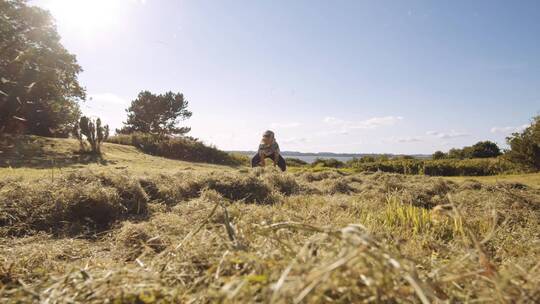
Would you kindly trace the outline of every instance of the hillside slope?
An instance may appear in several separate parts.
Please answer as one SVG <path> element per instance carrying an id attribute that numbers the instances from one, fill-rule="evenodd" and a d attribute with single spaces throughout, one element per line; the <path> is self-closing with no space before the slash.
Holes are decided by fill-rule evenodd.
<path id="1" fill-rule="evenodd" d="M 104 143 L 102 147 L 103 154 L 103 160 L 97 160 L 87 155 L 78 154 L 79 144 L 77 140 L 71 139 L 50 138 L 34 136 L 25 136 L 17 139 L 5 138 L 0 146 L 0 175 L 15 177 L 36 177 L 49 176 L 53 174 L 72 172 L 84 168 L 96 171 L 116 170 L 129 168 L 133 173 L 151 173 L 156 172 L 169 173 L 181 170 L 210 170 L 214 169 L 229 170 L 229 167 L 199 163 L 194 163 L 168 159 L 145 154 L 131 146 L 108 143 Z"/>

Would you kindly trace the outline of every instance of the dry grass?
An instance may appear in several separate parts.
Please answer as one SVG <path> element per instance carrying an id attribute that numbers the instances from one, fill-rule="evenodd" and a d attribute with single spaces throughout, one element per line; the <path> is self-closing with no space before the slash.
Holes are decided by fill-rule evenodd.
<path id="1" fill-rule="evenodd" d="M 239 169 L 174 161 L 140 154 L 131 147 L 105 144 L 106 162 L 85 164 L 59 161 L 71 155 L 76 143 L 64 140 L 45 140 L 37 158 L 53 159 L 62 165 L 50 167 L 27 152 L 18 166 L 0 168 L 0 303 L 254 303 L 300 303 L 435 302 L 532 303 L 540 301 L 540 190 L 527 177 L 465 180 L 377 173 L 365 174 L 329 170 L 317 172 L 297 170 L 294 174 L 277 172 L 271 168 Z"/>
<path id="2" fill-rule="evenodd" d="M 102 148 L 104 159 L 93 159 L 87 155 L 78 155 L 79 146 L 78 141 L 74 139 L 49 138 L 33 136 L 25 136 L 22 140 L 6 143 L 0 139 L 0 174 L 2 178 L 8 177 L 30 179 L 42 179 L 53 180 L 62 175 L 77 172 L 81 170 L 90 170 L 97 172 L 121 171 L 129 168 L 130 172 L 141 175 L 166 173 L 173 174 L 180 170 L 185 171 L 197 170 L 198 172 L 216 170 L 224 171 L 233 170 L 228 167 L 199 163 L 194 163 L 164 158 L 145 154 L 130 146 L 108 143 L 103 143 Z"/>
<path id="3" fill-rule="evenodd" d="M 454 181 L 459 182 L 474 180 L 484 183 L 489 184 L 496 184 L 500 182 L 505 182 L 520 183 L 528 186 L 533 188 L 540 189 L 540 173 L 534 173 L 530 174 L 525 174 L 503 175 L 490 176 L 476 177 L 445 177 L 445 179 Z"/>
<path id="4" fill-rule="evenodd" d="M 4 180 L 0 183 L 0 217 L 2 241 L 0 247 L 0 302 L 93 303 L 197 303 L 220 302 L 230 303 L 273 302 L 281 303 L 438 302 L 500 302 L 531 303 L 540 300 L 540 190 L 514 183 L 485 184 L 478 182 L 457 183 L 437 178 L 376 173 L 351 175 L 333 172 L 283 174 L 270 169 L 183 171 L 167 174 L 144 174 L 123 170 L 86 170 L 39 182 L 24 178 Z"/>

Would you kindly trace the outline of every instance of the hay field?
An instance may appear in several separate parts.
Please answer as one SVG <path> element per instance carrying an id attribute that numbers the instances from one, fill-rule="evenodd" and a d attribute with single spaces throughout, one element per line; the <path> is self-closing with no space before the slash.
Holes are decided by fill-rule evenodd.
<path id="1" fill-rule="evenodd" d="M 0 302 L 17 303 L 338 303 L 398 302 L 429 303 L 435 302 L 532 303 L 540 301 L 540 189 L 525 183 L 501 180 L 487 182 L 389 174 L 353 174 L 333 171 L 281 173 L 272 168 L 256 169 L 224 167 L 175 161 L 144 155 L 129 147 L 105 144 L 105 163 L 66 161 L 60 166 L 44 165 L 47 159 L 63 159 L 76 148 L 76 143 L 63 140 L 38 140 L 42 148 L 19 157 L 1 156 L 14 165 L 0 167 Z"/>

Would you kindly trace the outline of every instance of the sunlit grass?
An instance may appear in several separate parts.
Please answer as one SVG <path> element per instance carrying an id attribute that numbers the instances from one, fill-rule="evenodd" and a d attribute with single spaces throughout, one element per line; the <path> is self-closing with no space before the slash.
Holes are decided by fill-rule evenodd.
<path id="1" fill-rule="evenodd" d="M 390 194 L 386 201 L 386 208 L 384 212 L 384 218 L 385 216 L 384 224 L 396 229 L 411 230 L 413 234 L 421 233 L 431 229 L 432 225 L 431 216 L 429 210 L 401 202 L 399 197 Z"/>
<path id="2" fill-rule="evenodd" d="M 233 170 L 229 167 L 200 163 L 194 163 L 164 158 L 145 154 L 139 151 L 135 147 L 108 143 L 104 143 L 102 148 L 103 154 L 103 161 L 95 160 L 82 163 L 72 159 L 77 157 L 79 145 L 75 139 L 60 139 L 37 137 L 30 137 L 32 142 L 36 144 L 34 150 L 26 149 L 19 154 L 8 159 L 0 154 L 0 159 L 3 164 L 0 168 L 0 177 L 21 178 L 53 178 L 82 170 L 89 170 L 93 172 L 101 172 L 128 169 L 136 174 L 144 174 L 161 173 L 172 174 L 179 171 L 192 170 L 204 171 L 211 170 Z"/>
<path id="3" fill-rule="evenodd" d="M 458 182 L 462 182 L 468 180 L 475 180 L 479 181 L 483 183 L 487 183 L 492 184 L 500 182 L 521 183 L 535 188 L 540 189 L 540 173 L 532 173 L 528 174 L 520 174 L 498 175 L 492 176 L 470 177 L 463 176 L 449 177 L 443 177 L 446 179 Z"/>

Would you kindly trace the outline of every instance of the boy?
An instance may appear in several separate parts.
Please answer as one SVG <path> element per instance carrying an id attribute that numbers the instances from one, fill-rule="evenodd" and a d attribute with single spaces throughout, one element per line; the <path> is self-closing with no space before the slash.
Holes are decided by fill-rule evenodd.
<path id="1" fill-rule="evenodd" d="M 274 162 L 274 166 L 278 166 L 282 171 L 286 171 L 286 164 L 285 159 L 281 156 L 278 144 L 275 139 L 274 132 L 268 130 L 264 132 L 261 142 L 259 146 L 258 152 L 252 159 L 252 167 L 260 166 L 265 167 L 265 158 L 271 158 Z"/>

